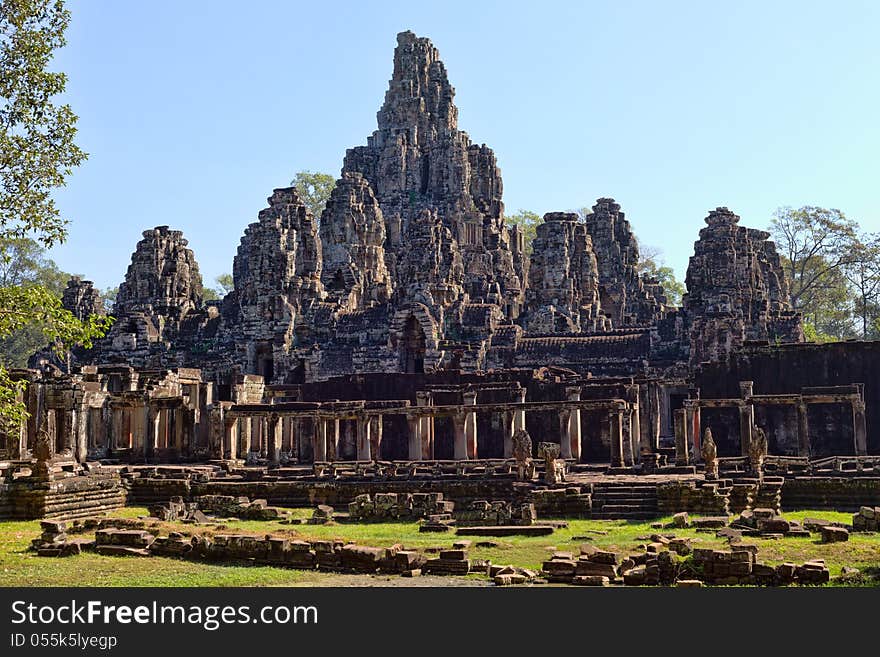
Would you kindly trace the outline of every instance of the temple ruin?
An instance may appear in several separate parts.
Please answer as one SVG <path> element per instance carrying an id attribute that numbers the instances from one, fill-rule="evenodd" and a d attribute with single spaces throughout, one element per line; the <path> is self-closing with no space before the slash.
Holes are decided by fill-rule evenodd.
<path id="1" fill-rule="evenodd" d="M 392 77 L 372 135 L 345 153 L 339 179 L 321 217 L 313 217 L 294 188 L 276 188 L 243 234 L 232 267 L 235 288 L 221 301 L 205 301 L 196 257 L 181 232 L 163 225 L 144 231 L 118 292 L 110 332 L 90 350 L 74 349 L 69 367 L 46 352 L 34 356 L 31 369 L 12 372 L 24 381 L 29 420 L 0 441 L 0 517 L 77 517 L 131 502 L 152 502 L 177 496 L 245 494 L 277 503 L 351 502 L 357 495 L 435 491 L 458 503 L 490 498 L 560 510 L 536 491 L 575 490 L 579 512 L 599 517 L 651 517 L 673 495 L 678 511 L 730 508 L 728 501 L 781 493 L 781 499 L 847 508 L 880 500 L 880 389 L 871 373 L 880 369 L 880 343 L 806 344 L 778 253 L 766 232 L 745 227 L 725 206 L 709 211 L 689 263 L 683 305 L 671 306 L 659 282 L 638 274 L 639 242 L 616 200 L 601 197 L 585 217 L 561 211 L 545 214 L 528 256 L 522 231 L 505 223 L 501 174 L 492 149 L 475 143 L 459 128 L 453 90 L 436 48 L 426 39 L 405 31 L 397 36 Z M 63 305 L 80 318 L 104 311 L 92 283 L 73 278 L 64 294 Z M 706 479 L 701 439 L 709 428 L 718 454 Z M 767 453 L 756 466 L 750 451 L 758 429 L 767 437 Z M 522 445 L 531 445 L 533 461 L 526 462 Z"/>

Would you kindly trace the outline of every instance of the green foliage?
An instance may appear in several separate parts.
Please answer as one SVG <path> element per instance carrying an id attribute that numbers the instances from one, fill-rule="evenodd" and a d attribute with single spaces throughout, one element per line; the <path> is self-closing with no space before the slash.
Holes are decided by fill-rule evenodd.
<path id="1" fill-rule="evenodd" d="M 234 284 L 232 274 L 225 273 L 220 275 L 215 278 L 218 287 L 213 288 L 203 287 L 203 299 L 206 301 L 219 300 L 221 299 L 234 289 Z"/>
<path id="2" fill-rule="evenodd" d="M 532 243 L 536 236 L 536 228 L 542 221 L 542 217 L 534 212 L 520 209 L 516 212 L 504 218 L 508 227 L 518 226 L 524 233 L 525 252 L 527 258 L 531 255 L 533 248 Z"/>
<path id="3" fill-rule="evenodd" d="M 803 314 L 807 338 L 824 341 L 856 337 L 873 338 L 878 336 L 877 328 L 880 317 L 880 237 L 862 233 L 857 222 L 848 218 L 840 210 L 807 206 L 797 209 L 779 208 L 770 224 L 770 232 L 778 247 L 782 265 L 790 282 L 792 303 Z"/>
<path id="4" fill-rule="evenodd" d="M 234 283 L 233 276 L 227 272 L 216 277 L 214 281 L 218 284 L 221 294 L 224 296 L 234 290 Z"/>
<path id="5" fill-rule="evenodd" d="M 73 169 L 87 156 L 73 141 L 76 134 L 76 117 L 68 105 L 55 105 L 51 99 L 65 90 L 66 78 L 65 74 L 46 70 L 55 50 L 65 44 L 64 34 L 70 18 L 61 0 L 4 0 L 0 5 L 0 238 L 23 238 L 34 232 L 43 244 L 50 246 L 65 239 L 67 221 L 62 218 L 51 197 L 52 189 L 63 185 Z"/>
<path id="6" fill-rule="evenodd" d="M 41 285 L 60 298 L 70 275 L 61 271 L 53 261 L 46 257 L 45 249 L 35 240 L 27 238 L 15 238 L 0 241 L 0 287 L 28 285 Z M 8 367 L 25 367 L 28 359 L 34 352 L 46 345 L 45 337 L 38 325 L 31 323 L 22 327 L 0 341 L 0 361 Z"/>
<path id="7" fill-rule="evenodd" d="M 317 223 L 335 186 L 335 178 L 328 174 L 306 170 L 296 173 L 290 185 L 296 188 L 303 201 L 312 214 Z"/>
<path id="8" fill-rule="evenodd" d="M 794 307 L 802 313 L 806 321 L 813 324 L 818 334 L 826 334 L 840 338 L 847 337 L 851 332 L 850 296 L 843 270 L 852 261 L 854 248 L 858 241 L 858 225 L 839 210 L 808 206 L 795 209 L 783 206 L 775 212 L 769 228 L 780 254 L 781 263 L 791 286 L 791 300 Z"/>
<path id="9" fill-rule="evenodd" d="M 0 564 L 6 586 L 250 586 L 316 583 L 343 585 L 354 581 L 366 586 L 373 579 L 367 575 L 351 575 L 265 566 L 199 562 L 159 557 L 150 558 L 149 568 L 144 568 L 143 560 L 105 556 L 90 552 L 63 559 L 40 558 L 28 548 L 31 540 L 40 534 L 39 521 L 0 522 Z M 577 551 L 587 535 L 591 545 L 623 555 L 642 553 L 646 537 L 656 532 L 650 521 L 568 520 L 568 527 L 556 530 L 552 536 L 523 537 L 516 536 L 500 538 L 494 547 L 471 547 L 468 557 L 538 570 L 555 550 Z M 865 572 L 880 561 L 880 535 L 868 533 L 852 534 L 848 542 L 825 544 L 799 537 L 783 537 L 774 541 L 746 542 L 758 545 L 758 560 L 771 565 L 786 562 L 802 563 L 809 559 L 824 558 L 833 576 L 839 575 L 843 566 L 854 566 Z M 389 523 L 357 523 L 298 526 L 296 538 L 352 541 L 362 545 L 386 547 L 398 542 L 419 550 L 434 546 L 451 546 L 457 536 L 420 533 L 416 522 Z M 240 521 L 235 524 L 236 531 L 261 537 L 269 533 L 280 534 L 291 530 L 273 521 Z M 676 536 L 699 539 L 699 547 L 722 549 L 730 547 L 725 539 L 690 528 L 675 531 Z M 852 514 L 816 510 L 786 513 L 785 518 L 802 521 L 804 517 L 819 518 L 834 522 L 851 522 Z M 172 531 L 212 533 L 216 527 L 162 522 L 161 534 Z M 451 577 L 436 581 L 455 586 L 486 579 L 481 573 L 464 577 Z M 148 514 L 145 507 L 129 507 L 111 513 L 115 517 L 135 518 Z M 309 518 L 313 509 L 295 509 L 296 518 Z M 869 579 L 864 583 L 878 585 L 877 579 Z M 671 517 L 657 519 L 668 523 Z"/>
<path id="10" fill-rule="evenodd" d="M 76 134 L 76 117 L 69 106 L 53 104 L 53 98 L 65 91 L 65 74 L 46 70 L 54 51 L 65 44 L 64 34 L 70 18 L 62 0 L 1 0 L 0 5 L 0 238 L 8 248 L 2 257 L 4 267 L 8 270 L 32 257 L 26 238 L 48 247 L 65 240 L 67 220 L 62 217 L 51 196 L 52 190 L 63 185 L 73 169 L 87 156 L 73 141 Z M 88 345 L 109 326 L 110 318 L 97 317 L 81 322 L 63 308 L 51 280 L 31 281 L 12 277 L 0 287 L 0 341 L 29 327 L 37 327 L 47 342 L 63 353 L 69 345 Z M 0 362 L 0 428 L 14 426 L 27 412 L 16 399 L 18 390 Z"/>
<path id="11" fill-rule="evenodd" d="M 116 296 L 117 298 L 119 287 L 115 285 L 114 287 L 110 287 L 101 292 L 101 296 L 104 304 L 105 312 L 111 313 L 115 304 Z"/>
<path id="12" fill-rule="evenodd" d="M 638 272 L 643 278 L 655 280 L 662 285 L 669 306 L 680 306 L 686 289 L 683 283 L 678 280 L 673 269 L 663 263 L 661 250 L 648 246 L 640 247 L 640 256 L 637 268 Z"/>
<path id="13" fill-rule="evenodd" d="M 805 340 L 809 342 L 822 343 L 837 341 L 839 338 L 829 334 L 820 332 L 812 322 L 804 322 L 804 332 Z"/>

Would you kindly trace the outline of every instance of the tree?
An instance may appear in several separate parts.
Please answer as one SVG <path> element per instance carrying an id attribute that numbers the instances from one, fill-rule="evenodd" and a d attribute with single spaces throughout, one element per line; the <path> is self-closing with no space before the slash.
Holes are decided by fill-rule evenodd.
<path id="1" fill-rule="evenodd" d="M 841 210 L 807 206 L 796 209 L 785 207 L 777 209 L 770 224 L 769 230 L 778 247 L 782 264 L 791 285 L 791 301 L 795 309 L 800 310 L 805 316 L 812 316 L 817 326 L 835 314 L 836 308 L 831 304 L 839 303 L 840 285 L 843 279 L 840 275 L 841 269 L 853 262 L 853 251 L 858 242 L 857 223 L 847 218 Z"/>
<path id="2" fill-rule="evenodd" d="M 234 281 L 232 275 L 228 273 L 225 273 L 220 275 L 215 278 L 215 282 L 219 285 L 219 288 L 223 296 L 230 293 L 234 288 Z"/>
<path id="3" fill-rule="evenodd" d="M 335 184 L 335 178 L 328 174 L 306 170 L 296 173 L 290 185 L 296 188 L 305 205 L 311 212 L 318 223 Z"/>
<path id="4" fill-rule="evenodd" d="M 518 226 L 524 233 L 525 252 L 526 258 L 530 257 L 533 249 L 532 243 L 536 236 L 536 228 L 543 221 L 541 216 L 534 212 L 520 209 L 516 212 L 504 218 L 508 227 Z"/>
<path id="5" fill-rule="evenodd" d="M 0 161 L 0 238 L 22 238 L 36 233 L 40 242 L 49 247 L 65 238 L 67 221 L 62 218 L 51 196 L 52 189 L 65 185 L 67 177 L 87 156 L 73 141 L 76 134 L 76 117 L 68 105 L 54 105 L 51 99 L 65 90 L 66 74 L 45 70 L 55 50 L 66 44 L 64 34 L 70 18 L 61 0 L 3 0 L 0 4 Z"/>
<path id="6" fill-rule="evenodd" d="M 673 269 L 663 263 L 661 250 L 655 247 L 647 246 L 640 246 L 640 255 L 637 270 L 642 278 L 655 280 L 662 286 L 669 305 L 680 306 L 686 289 L 683 283 L 678 280 Z"/>
<path id="7" fill-rule="evenodd" d="M 218 286 L 213 288 L 205 287 L 203 289 L 203 299 L 206 301 L 220 300 L 221 299 L 234 289 L 234 284 L 232 274 L 225 273 L 214 278 Z"/>
<path id="8" fill-rule="evenodd" d="M 41 285 L 60 299 L 70 275 L 61 271 L 53 261 L 46 257 L 45 249 L 33 239 L 19 238 L 0 242 L 0 287 Z M 0 341 L 0 361 L 8 367 L 25 367 L 30 356 L 38 350 L 46 345 L 47 341 L 40 327 L 34 323 L 30 323 Z"/>
<path id="9" fill-rule="evenodd" d="M 64 241 L 68 221 L 62 217 L 51 196 L 53 189 L 64 185 L 72 170 L 87 156 L 73 141 L 76 134 L 76 117 L 69 106 L 53 104 L 53 98 L 64 91 L 67 76 L 46 69 L 55 51 L 65 44 L 65 33 L 70 17 L 61 0 L 1 0 L 0 5 L 0 237 L 4 242 L 31 238 L 45 247 Z M 91 346 L 91 340 L 105 332 L 111 319 L 95 316 L 82 323 L 62 307 L 60 299 L 47 285 L 11 282 L 0 287 L 0 339 L 4 339 L 29 326 L 36 326 L 60 354 L 73 345 Z M 17 399 L 24 382 L 14 380 L 0 362 L 0 430 L 9 430 L 27 417 L 26 407 Z M 2 256 L 7 269 L 13 256 L 7 253 Z"/>
<path id="10" fill-rule="evenodd" d="M 880 305 L 880 236 L 876 235 L 860 236 L 853 246 L 847 262 L 842 268 L 843 275 L 848 281 L 853 304 L 853 315 L 860 322 L 861 337 L 868 338 L 874 334 L 875 326 L 875 321 L 878 317 L 878 305 Z"/>
<path id="11" fill-rule="evenodd" d="M 117 295 L 118 295 L 119 286 L 113 286 L 115 287 L 110 287 L 101 292 L 101 297 L 103 301 L 105 310 L 109 314 L 113 311 Z"/>

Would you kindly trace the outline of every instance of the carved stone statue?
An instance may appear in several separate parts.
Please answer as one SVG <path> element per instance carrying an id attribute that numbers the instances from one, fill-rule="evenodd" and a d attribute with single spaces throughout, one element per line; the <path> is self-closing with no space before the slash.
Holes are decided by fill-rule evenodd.
<path id="1" fill-rule="evenodd" d="M 565 481 L 565 469 L 566 465 L 564 459 L 559 459 L 560 453 L 560 446 L 558 443 L 542 442 L 538 446 L 538 456 L 544 460 L 545 464 L 543 483 L 548 484 L 555 484 Z"/>
<path id="2" fill-rule="evenodd" d="M 749 446 L 749 458 L 752 471 L 760 477 L 763 475 L 763 466 L 764 460 L 768 452 L 768 444 L 766 435 L 763 429 L 755 425 L 753 428 L 751 442 Z"/>
<path id="3" fill-rule="evenodd" d="M 717 448 L 712 435 L 711 428 L 707 427 L 704 433 L 701 449 L 701 453 L 705 466 L 706 479 L 717 479 L 718 475 Z"/>
<path id="4" fill-rule="evenodd" d="M 534 477 L 535 467 L 532 458 L 532 443 L 531 438 L 527 431 L 523 429 L 518 429 L 514 434 L 512 439 L 513 445 L 513 456 L 516 461 L 517 467 L 517 481 L 531 481 Z"/>
<path id="5" fill-rule="evenodd" d="M 51 474 L 50 461 L 52 457 L 52 451 L 51 440 L 47 430 L 43 427 L 37 432 L 33 450 L 33 455 L 36 461 L 33 467 L 33 475 L 40 479 L 49 479 Z"/>

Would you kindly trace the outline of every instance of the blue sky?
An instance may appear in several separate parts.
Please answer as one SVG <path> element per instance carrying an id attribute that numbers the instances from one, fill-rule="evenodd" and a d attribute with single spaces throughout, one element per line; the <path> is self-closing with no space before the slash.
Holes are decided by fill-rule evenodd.
<path id="1" fill-rule="evenodd" d="M 143 229 L 165 224 L 185 231 L 207 284 L 230 268 L 240 237 L 274 187 L 285 186 L 297 170 L 310 169 L 338 175 L 345 149 L 363 143 L 372 131 L 391 73 L 396 33 L 406 29 L 431 38 L 442 54 L 455 89 L 461 128 L 496 151 L 503 176 L 505 208 L 546 212 L 592 205 L 597 197 L 612 196 L 622 205 L 641 243 L 658 247 L 682 279 L 706 211 L 724 204 L 741 215 L 743 225 L 765 227 L 777 206 L 819 205 L 841 209 L 869 230 L 879 230 L 880 3 L 874 2 L 454 2 L 276 2 L 71 0 L 72 21 L 67 45 L 52 66 L 69 74 L 67 100 L 80 117 L 78 142 L 91 156 L 57 195 L 59 205 L 72 222 L 68 241 L 50 253 L 62 269 L 85 275 L 102 288 L 119 284 Z"/>

